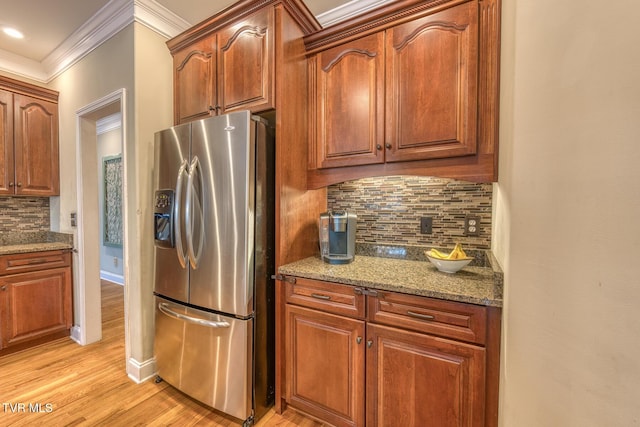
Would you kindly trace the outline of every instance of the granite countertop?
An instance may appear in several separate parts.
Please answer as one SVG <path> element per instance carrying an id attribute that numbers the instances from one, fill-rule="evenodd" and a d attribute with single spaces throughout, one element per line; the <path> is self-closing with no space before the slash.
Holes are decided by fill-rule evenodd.
<path id="1" fill-rule="evenodd" d="M 357 255 L 351 264 L 335 265 L 324 263 L 319 257 L 309 257 L 280 267 L 278 271 L 281 274 L 351 285 L 375 289 L 392 291 L 441 299 L 497 307 L 502 307 L 503 273 L 491 251 L 485 251 L 486 262 L 478 262 L 476 266 L 468 266 L 454 274 L 441 273 L 427 260 L 397 259 L 375 256 Z"/>
<path id="2" fill-rule="evenodd" d="M 53 250 L 64 250 L 73 248 L 73 235 L 70 234 L 47 231 L 45 232 L 25 232 L 3 233 L 0 237 L 0 255 L 6 255 L 11 254 L 37 252 Z"/>

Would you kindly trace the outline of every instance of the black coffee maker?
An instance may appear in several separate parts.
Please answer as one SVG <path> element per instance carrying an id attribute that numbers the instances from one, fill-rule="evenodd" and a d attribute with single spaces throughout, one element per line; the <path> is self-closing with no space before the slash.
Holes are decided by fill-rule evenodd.
<path id="1" fill-rule="evenodd" d="M 323 261 L 332 264 L 346 264 L 352 262 L 355 256 L 355 242 L 357 215 L 353 213 L 349 213 L 345 211 L 328 211 L 320 215 L 319 224 L 319 232 L 320 254 Z"/>

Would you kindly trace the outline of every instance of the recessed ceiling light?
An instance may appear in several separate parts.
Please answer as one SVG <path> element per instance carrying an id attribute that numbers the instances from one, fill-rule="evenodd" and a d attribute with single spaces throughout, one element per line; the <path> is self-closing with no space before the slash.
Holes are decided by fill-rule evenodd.
<path id="1" fill-rule="evenodd" d="M 4 27 L 3 29 L 4 33 L 11 37 L 19 39 L 25 38 L 24 37 L 23 33 L 16 29 L 9 27 Z"/>

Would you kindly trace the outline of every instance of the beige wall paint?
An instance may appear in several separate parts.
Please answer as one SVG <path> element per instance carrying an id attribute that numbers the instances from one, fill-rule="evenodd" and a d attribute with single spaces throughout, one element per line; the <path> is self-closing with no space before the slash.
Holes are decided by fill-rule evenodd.
<path id="1" fill-rule="evenodd" d="M 151 192 L 150 183 L 153 131 L 172 125 L 172 74 L 171 57 L 166 47 L 164 39 L 143 25 L 133 23 L 96 49 L 52 82 L 50 86 L 60 92 L 60 147 L 61 193 L 58 205 L 51 208 L 59 211 L 53 214 L 61 231 L 73 232 L 68 223 L 69 214 L 77 209 L 76 162 L 76 111 L 122 88 L 126 90 L 126 110 L 123 120 L 126 124 L 126 146 L 124 154 L 126 173 L 130 178 L 125 191 L 128 207 L 128 211 L 125 220 L 128 225 L 125 238 L 125 266 L 129 344 L 129 356 L 139 363 L 151 360 L 153 353 L 153 309 L 151 264 L 149 246 L 149 219 Z"/>
<path id="2" fill-rule="evenodd" d="M 153 357 L 154 310 L 153 301 L 153 276 L 154 272 L 153 257 L 153 187 L 152 183 L 154 155 L 153 145 L 155 132 L 173 125 L 173 62 L 163 37 L 141 25 L 136 25 L 135 40 L 135 95 L 136 105 L 135 124 L 136 142 L 135 146 L 136 168 L 136 191 L 138 195 L 135 209 L 137 215 L 135 225 L 137 234 L 138 265 L 139 305 L 130 307 L 139 307 L 140 311 L 138 321 L 140 325 L 140 350 L 146 360 Z"/>
<path id="3" fill-rule="evenodd" d="M 638 400 L 640 337 L 640 272 L 636 265 L 640 262 L 640 53 L 636 28 L 640 19 L 640 3 L 634 0 L 572 2 L 511 0 L 503 2 L 500 155 L 500 178 L 495 191 L 494 250 L 505 270 L 505 290 L 500 425 L 505 426 L 626 426 L 640 424 L 640 406 Z"/>

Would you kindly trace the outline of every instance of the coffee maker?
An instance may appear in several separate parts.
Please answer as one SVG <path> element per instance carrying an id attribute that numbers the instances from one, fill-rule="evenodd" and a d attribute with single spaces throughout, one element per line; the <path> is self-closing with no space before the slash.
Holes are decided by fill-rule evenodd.
<path id="1" fill-rule="evenodd" d="M 319 232 L 320 254 L 323 261 L 332 264 L 346 264 L 352 262 L 355 256 L 355 239 L 357 218 L 356 214 L 343 211 L 328 211 L 320 215 L 319 224 Z"/>

